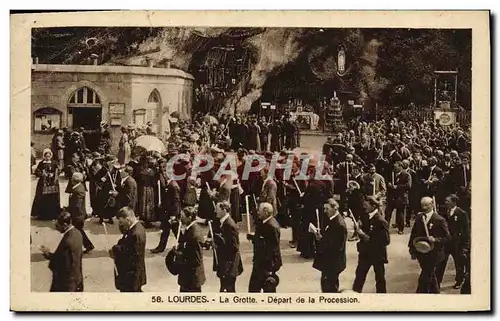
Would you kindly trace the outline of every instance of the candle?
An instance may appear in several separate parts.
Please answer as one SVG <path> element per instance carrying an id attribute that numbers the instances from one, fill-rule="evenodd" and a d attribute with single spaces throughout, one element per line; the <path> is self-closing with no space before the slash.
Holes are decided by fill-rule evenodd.
<path id="1" fill-rule="evenodd" d="M 375 190 L 376 192 L 375 184 L 375 180 L 373 180 L 372 183 L 372 193 L 374 197 L 375 195 Z"/>
<path id="2" fill-rule="evenodd" d="M 161 187 L 160 180 L 158 180 L 158 204 L 161 205 Z"/>
<path id="3" fill-rule="evenodd" d="M 346 162 L 346 186 L 348 186 L 349 176 L 349 164 L 350 163 Z"/>
<path id="4" fill-rule="evenodd" d="M 300 196 L 302 196 L 302 193 L 295 179 L 296 178 L 292 178 L 293 181 L 297 190 L 298 191 Z"/>
<path id="5" fill-rule="evenodd" d="M 464 186 L 467 187 L 467 176 L 466 171 L 466 167 L 464 164 L 463 168 L 464 180 Z"/>
<path id="6" fill-rule="evenodd" d="M 393 186 L 395 182 L 395 175 L 393 170 L 392 172 L 392 182 Z"/>
<path id="7" fill-rule="evenodd" d="M 246 213 L 247 229 L 249 235 L 251 232 L 250 215 L 249 206 L 248 195 L 246 195 L 245 198 Z"/>
<path id="8" fill-rule="evenodd" d="M 319 213 L 319 209 L 316 209 L 316 214 L 317 222 L 318 230 L 321 230 L 320 223 Z"/>

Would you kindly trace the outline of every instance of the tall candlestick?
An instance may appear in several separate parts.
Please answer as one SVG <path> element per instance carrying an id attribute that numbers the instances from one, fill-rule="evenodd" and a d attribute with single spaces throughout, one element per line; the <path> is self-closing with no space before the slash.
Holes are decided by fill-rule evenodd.
<path id="1" fill-rule="evenodd" d="M 161 187 L 160 180 L 158 180 L 158 204 L 161 205 Z"/>
<path id="2" fill-rule="evenodd" d="M 245 198 L 246 213 L 247 231 L 249 235 L 251 232 L 250 216 L 249 203 L 249 199 L 248 201 L 249 195 L 246 195 Z"/>
<path id="3" fill-rule="evenodd" d="M 319 213 L 319 209 L 316 209 L 316 216 L 317 220 L 318 230 L 321 230 L 320 221 Z"/>
<path id="4" fill-rule="evenodd" d="M 350 163 L 346 162 L 346 185 L 348 188 L 349 176 L 349 164 Z"/>
<path id="5" fill-rule="evenodd" d="M 466 167 L 464 164 L 463 168 L 464 180 L 464 186 L 467 187 L 467 176 L 466 171 Z"/>

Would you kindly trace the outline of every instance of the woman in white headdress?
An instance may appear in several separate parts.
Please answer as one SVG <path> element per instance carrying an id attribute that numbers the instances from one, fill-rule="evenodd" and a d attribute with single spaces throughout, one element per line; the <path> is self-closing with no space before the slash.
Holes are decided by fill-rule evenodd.
<path id="1" fill-rule="evenodd" d="M 58 182 L 59 173 L 58 164 L 53 159 L 53 152 L 49 149 L 45 149 L 43 152 L 43 159 L 37 166 L 35 172 L 35 176 L 39 178 L 36 189 L 35 196 L 32 206 L 31 216 L 41 220 L 51 220 L 56 219 L 59 215 L 61 210 L 60 201 L 59 180 Z"/>

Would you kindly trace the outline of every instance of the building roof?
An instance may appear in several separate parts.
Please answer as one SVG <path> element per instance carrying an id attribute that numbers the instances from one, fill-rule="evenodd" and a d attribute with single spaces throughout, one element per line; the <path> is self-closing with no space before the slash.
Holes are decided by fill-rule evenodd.
<path id="1" fill-rule="evenodd" d="M 99 73 L 128 74 L 139 75 L 162 76 L 174 77 L 194 80 L 193 76 L 181 70 L 172 68 L 140 67 L 142 66 L 123 66 L 101 65 L 69 65 L 47 64 L 32 64 L 31 71 L 43 72 L 75 73 Z"/>

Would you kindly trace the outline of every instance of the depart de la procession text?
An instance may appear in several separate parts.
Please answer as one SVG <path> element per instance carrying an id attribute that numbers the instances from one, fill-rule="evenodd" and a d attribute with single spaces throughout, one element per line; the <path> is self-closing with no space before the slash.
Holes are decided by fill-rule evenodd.
<path id="1" fill-rule="evenodd" d="M 359 299 L 355 297 L 334 297 L 322 296 L 314 297 L 308 296 L 306 297 L 300 296 L 293 299 L 289 296 L 280 296 L 276 295 L 263 297 L 241 296 L 222 296 L 210 299 L 204 295 L 176 295 L 174 296 L 167 296 L 165 300 L 160 296 L 154 296 L 150 299 L 152 303 L 175 303 L 198 304 L 210 303 L 231 304 L 260 304 L 264 303 L 269 304 L 300 304 L 304 303 L 339 304 L 359 303 Z"/>

